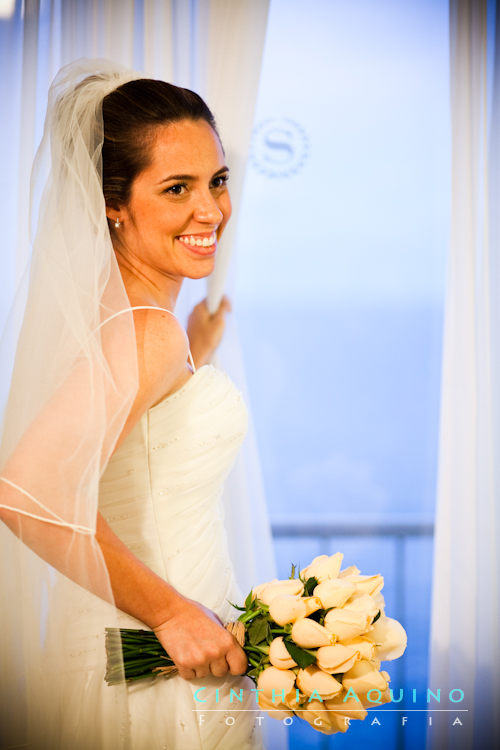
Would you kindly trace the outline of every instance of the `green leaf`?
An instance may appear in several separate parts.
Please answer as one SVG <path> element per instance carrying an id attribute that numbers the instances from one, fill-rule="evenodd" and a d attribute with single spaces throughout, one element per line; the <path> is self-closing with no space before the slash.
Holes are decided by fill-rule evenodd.
<path id="1" fill-rule="evenodd" d="M 251 590 L 247 596 L 244 605 L 245 609 L 249 609 L 250 608 L 255 597 L 254 598 L 253 590 Z"/>
<path id="2" fill-rule="evenodd" d="M 311 596 L 313 593 L 314 589 L 318 584 L 316 577 L 312 576 L 314 577 L 309 577 L 306 581 L 304 585 L 304 596 Z"/>
<path id="3" fill-rule="evenodd" d="M 285 638 L 284 643 L 290 655 L 300 668 L 304 669 L 316 662 L 316 655 L 300 647 L 290 638 Z"/>
<path id="4" fill-rule="evenodd" d="M 297 567 L 293 562 L 291 566 L 291 571 L 289 577 L 289 579 L 295 579 L 296 575 L 296 567 Z"/>
<path id="5" fill-rule="evenodd" d="M 380 609 L 374 618 L 372 622 L 373 625 L 380 617 L 381 615 L 381 610 Z"/>
<path id="6" fill-rule="evenodd" d="M 237 610 L 244 612 L 245 611 L 245 607 L 242 607 L 233 603 L 228 600 L 228 602 L 231 606 Z"/>
<path id="7" fill-rule="evenodd" d="M 253 679 L 256 684 L 259 675 L 262 670 L 260 668 L 256 667 L 246 672 L 246 675 L 252 679 Z"/>
<path id="8" fill-rule="evenodd" d="M 268 622 L 266 618 L 261 616 L 255 618 L 248 628 L 248 638 L 250 643 L 255 646 L 267 640 L 270 631 Z"/>

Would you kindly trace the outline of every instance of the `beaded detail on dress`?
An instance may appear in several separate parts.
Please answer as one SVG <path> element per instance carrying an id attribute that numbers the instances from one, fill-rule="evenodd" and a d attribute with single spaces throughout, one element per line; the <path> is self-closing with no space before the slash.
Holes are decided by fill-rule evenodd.
<path id="1" fill-rule="evenodd" d="M 181 388 L 148 410 L 112 457 L 101 480 L 100 510 L 115 532 L 143 562 L 181 591 L 212 608 L 222 606 L 221 596 L 229 584 L 228 579 L 210 586 L 210 590 L 200 588 L 200 579 L 207 581 L 218 565 L 229 566 L 220 498 L 224 481 L 233 463 L 246 432 L 247 413 L 241 394 L 225 373 L 208 364 L 196 371 Z"/>

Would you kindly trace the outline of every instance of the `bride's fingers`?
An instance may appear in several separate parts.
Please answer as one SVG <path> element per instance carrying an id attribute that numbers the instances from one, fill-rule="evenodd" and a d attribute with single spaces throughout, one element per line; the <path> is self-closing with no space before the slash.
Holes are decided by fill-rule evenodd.
<path id="1" fill-rule="evenodd" d="M 178 673 L 180 677 L 186 680 L 188 680 L 195 679 L 197 675 L 193 669 L 191 669 L 183 667 L 178 667 Z"/>
<path id="2" fill-rule="evenodd" d="M 196 680 L 197 679 L 201 679 L 205 678 L 210 675 L 210 671 L 209 667 L 199 667 L 201 668 L 196 668 L 195 673 Z"/>
<path id="3" fill-rule="evenodd" d="M 222 677 L 226 675 L 229 669 L 228 664 L 226 658 L 222 657 L 222 658 L 212 661 L 210 665 L 210 671 L 213 676 L 218 677 Z"/>
<path id="4" fill-rule="evenodd" d="M 226 655 L 227 664 L 228 664 L 231 675 L 239 675 L 245 672 L 248 664 L 245 652 L 235 642 L 235 646 L 228 651 Z"/>
<path id="5" fill-rule="evenodd" d="M 231 312 L 232 308 L 232 307 L 231 303 L 229 299 L 225 294 L 222 298 L 216 313 L 227 313 Z"/>

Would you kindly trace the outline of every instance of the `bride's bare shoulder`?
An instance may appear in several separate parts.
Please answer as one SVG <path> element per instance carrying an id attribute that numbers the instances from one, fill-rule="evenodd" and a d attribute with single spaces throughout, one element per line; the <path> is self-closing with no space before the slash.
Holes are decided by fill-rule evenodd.
<path id="1" fill-rule="evenodd" d="M 117 445 L 118 446 L 145 412 L 167 394 L 176 389 L 177 385 L 188 377 L 187 363 L 189 354 L 189 343 L 186 332 L 176 317 L 167 311 L 146 309 L 133 311 L 136 337 L 139 386 L 131 411 Z"/>
<path id="2" fill-rule="evenodd" d="M 163 394 L 173 387 L 178 379 L 185 372 L 189 349 L 189 343 L 185 330 L 175 316 L 167 311 L 146 309 L 134 311 L 134 322 L 135 328 L 139 370 L 139 391 L 147 401 L 151 398 L 153 403 Z"/>

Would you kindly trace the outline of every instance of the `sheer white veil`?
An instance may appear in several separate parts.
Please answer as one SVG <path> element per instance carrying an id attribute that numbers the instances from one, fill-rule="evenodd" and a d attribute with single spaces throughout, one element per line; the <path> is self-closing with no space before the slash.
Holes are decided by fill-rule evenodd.
<path id="1" fill-rule="evenodd" d="M 31 215 L 37 227 L 25 286 L 19 289 L 2 338 L 3 382 L 9 386 L 1 401 L 0 492 L 1 536 L 0 747 L 44 748 L 116 748 L 129 746 L 125 688 L 107 688 L 103 680 L 103 626 L 115 624 L 113 600 L 106 568 L 95 535 L 99 480 L 130 410 L 138 386 L 135 338 L 132 313 L 110 240 L 101 181 L 102 99 L 125 81 L 141 77 L 104 60 L 75 62 L 60 70 L 50 89 L 45 129 L 33 170 Z M 107 602 L 94 617 L 93 594 L 84 594 L 81 585 Z M 83 725 L 78 737 L 69 728 L 78 726 L 79 711 L 94 718 Z M 112 711 L 116 730 L 108 737 L 106 717 Z M 68 655 L 79 655 L 77 675 Z M 121 716 L 121 737 L 115 733 Z"/>

